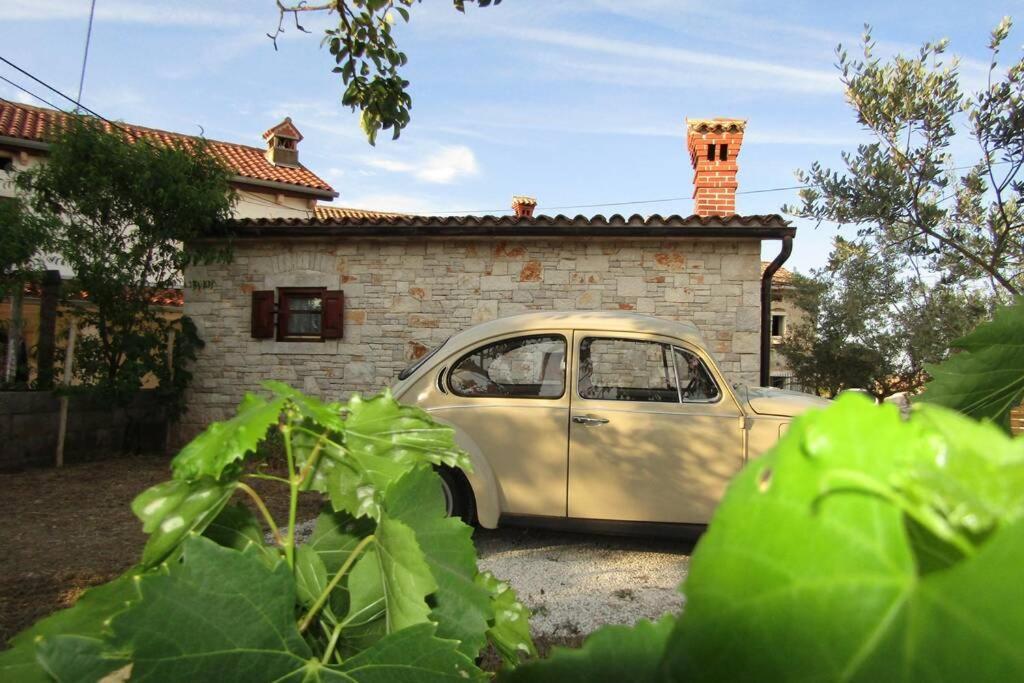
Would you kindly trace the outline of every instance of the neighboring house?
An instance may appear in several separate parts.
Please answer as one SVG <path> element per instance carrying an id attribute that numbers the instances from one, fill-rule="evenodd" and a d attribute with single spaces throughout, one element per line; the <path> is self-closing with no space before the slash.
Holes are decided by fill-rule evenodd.
<path id="1" fill-rule="evenodd" d="M 208 140 L 210 151 L 234 173 L 230 183 L 238 197 L 234 215 L 239 218 L 296 217 L 313 217 L 320 201 L 332 199 L 338 195 L 326 182 L 299 162 L 298 145 L 302 136 L 290 119 L 286 118 L 263 134 L 264 145 L 260 147 Z M 50 109 L 15 103 L 0 99 L 0 199 L 14 196 L 14 173 L 45 161 L 50 145 L 48 141 L 52 130 L 70 115 Z M 36 361 L 35 347 L 40 335 L 41 302 L 38 287 L 26 288 L 23 310 L 24 328 L 23 333 L 30 378 L 34 376 Z M 165 131 L 124 123 L 116 124 L 139 138 L 159 144 L 198 141 L 199 137 Z M 180 292 L 175 296 L 157 301 L 162 313 L 172 318 L 180 316 L 182 303 Z M 0 302 L 0 351 L 6 342 L 6 321 L 10 319 L 9 301 L 3 298 Z M 87 305 L 87 301 L 76 300 L 76 293 L 69 292 L 63 298 L 73 300 L 64 307 Z M 65 324 L 58 318 L 55 331 L 59 336 Z M 0 355 L 0 367 L 5 356 Z M 65 278 L 73 273 L 63 272 Z"/>
<path id="2" fill-rule="evenodd" d="M 798 391 L 806 391 L 795 378 L 786 358 L 777 350 L 787 332 L 806 321 L 806 312 L 796 304 L 792 272 L 782 267 L 774 275 L 772 279 L 771 314 L 770 330 L 771 338 L 771 359 L 769 383 L 773 387 Z M 769 262 L 762 262 L 762 274 L 768 266 Z"/>
<path id="3" fill-rule="evenodd" d="M 231 183 L 239 198 L 234 214 L 240 218 L 285 217 L 311 217 L 319 201 L 331 201 L 337 194 L 330 185 L 300 163 L 298 149 L 302 136 L 290 119 L 286 118 L 263 134 L 265 145 L 258 147 L 207 139 L 210 151 L 234 173 Z M 49 149 L 49 135 L 60 122 L 71 115 L 51 109 L 15 103 L 0 99 L 0 197 L 14 195 L 10 173 L 44 161 Z M 161 144 L 196 141 L 201 137 L 149 128 L 126 123 L 117 123 L 119 127 L 142 139 Z"/>
<path id="4" fill-rule="evenodd" d="M 213 279 L 215 287 L 185 293 L 185 308 L 207 343 L 196 364 L 182 436 L 193 435 L 210 421 L 230 416 L 246 390 L 257 390 L 264 379 L 280 379 L 314 394 L 337 400 L 354 391 L 377 392 L 392 383 L 402 368 L 457 331 L 476 323 L 529 310 L 624 310 L 695 322 L 726 372 L 735 380 L 757 383 L 762 372 L 762 304 L 761 249 L 763 240 L 781 241 L 787 254 L 796 230 L 778 215 L 735 215 L 737 161 L 746 121 L 732 119 L 688 120 L 686 144 L 694 171 L 695 214 L 688 216 L 533 216 L 536 200 L 515 196 L 512 216 L 415 216 L 317 207 L 315 217 L 240 219 L 234 226 L 234 263 L 197 267 L 186 273 L 186 281 Z"/>

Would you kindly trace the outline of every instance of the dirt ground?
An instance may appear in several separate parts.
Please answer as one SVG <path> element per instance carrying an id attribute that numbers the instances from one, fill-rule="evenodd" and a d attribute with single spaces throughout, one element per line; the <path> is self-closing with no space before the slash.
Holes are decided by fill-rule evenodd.
<path id="1" fill-rule="evenodd" d="M 67 466 L 60 470 L 50 468 L 0 474 L 0 611 L 0 649 L 5 648 L 8 639 L 38 619 L 58 609 L 69 607 L 86 588 L 110 580 L 137 561 L 146 539 L 129 506 L 132 499 L 145 488 L 170 478 L 169 457 L 137 456 Z M 288 488 L 275 482 L 247 479 L 266 501 L 276 520 L 287 520 Z M 305 494 L 300 502 L 299 519 L 308 519 L 316 515 L 320 498 L 315 494 Z"/>

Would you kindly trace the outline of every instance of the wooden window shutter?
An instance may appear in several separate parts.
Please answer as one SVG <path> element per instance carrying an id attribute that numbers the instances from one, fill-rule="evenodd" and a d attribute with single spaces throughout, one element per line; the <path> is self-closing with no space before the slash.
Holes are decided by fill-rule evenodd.
<path id="1" fill-rule="evenodd" d="M 343 337 L 343 321 L 344 303 L 342 291 L 325 291 L 323 299 L 323 308 L 322 335 L 324 339 L 338 339 Z"/>
<path id="2" fill-rule="evenodd" d="M 267 291 L 253 291 L 252 296 L 251 323 L 251 334 L 253 338 L 262 339 L 273 338 L 275 334 L 274 315 L 274 290 Z"/>

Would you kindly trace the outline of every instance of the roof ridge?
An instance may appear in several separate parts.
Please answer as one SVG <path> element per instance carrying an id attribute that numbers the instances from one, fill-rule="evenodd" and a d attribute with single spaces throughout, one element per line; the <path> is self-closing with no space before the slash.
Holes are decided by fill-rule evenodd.
<path id="1" fill-rule="evenodd" d="M 199 135 L 194 135 L 126 122 L 107 119 L 100 119 L 105 124 L 121 128 L 147 136 L 164 136 L 171 139 L 185 141 L 204 141 L 212 147 L 242 151 L 265 160 L 264 149 L 242 143 L 220 140 Z M 265 178 L 247 171 L 229 159 L 223 159 L 235 173 L 242 178 L 251 178 L 257 180 L 273 180 L 290 185 L 334 192 L 330 185 L 302 163 L 288 169 L 302 171 L 309 174 L 316 183 L 310 181 L 300 182 L 296 179 L 283 179 Z M 28 113 L 35 112 L 38 116 L 64 119 L 80 115 L 53 108 L 20 103 L 0 98 L 0 110 L 7 106 Z M 12 136 L 28 140 L 37 139 L 37 137 Z M 280 168 L 266 161 L 274 169 Z M 269 170 L 262 175 L 271 175 Z M 48 120 L 45 127 L 51 124 Z"/>

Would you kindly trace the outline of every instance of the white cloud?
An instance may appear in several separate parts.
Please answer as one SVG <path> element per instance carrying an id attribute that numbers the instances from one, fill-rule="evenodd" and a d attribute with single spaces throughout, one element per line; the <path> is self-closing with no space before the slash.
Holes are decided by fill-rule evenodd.
<path id="1" fill-rule="evenodd" d="M 729 55 L 635 42 L 570 31 L 525 27 L 505 27 L 501 31 L 520 40 L 562 48 L 578 53 L 582 51 L 598 55 L 629 59 L 636 66 L 628 67 L 625 76 L 642 75 L 656 64 L 655 72 L 662 72 L 673 67 L 700 68 L 709 70 L 716 78 L 710 83 L 720 82 L 721 87 L 758 86 L 781 90 L 813 93 L 836 94 L 843 90 L 835 71 L 789 66 L 767 61 L 735 57 Z M 598 73 L 609 69 L 610 65 L 606 63 L 589 64 L 576 60 L 576 69 L 587 68 Z M 624 78 L 622 71 L 612 77 Z M 549 59 L 556 60 L 559 56 L 551 55 Z"/>
<path id="2" fill-rule="evenodd" d="M 460 178 L 477 175 L 480 171 L 473 149 L 463 145 L 440 145 L 412 160 L 383 157 L 364 157 L 363 161 L 368 166 L 389 172 L 409 174 L 422 182 L 438 184 L 449 184 Z"/>
<path id="3" fill-rule="evenodd" d="M 137 2 L 127 2 L 123 0 L 104 0 L 96 5 L 95 20 L 124 23 L 167 25 L 185 25 L 214 28 L 226 26 L 240 26 L 249 24 L 251 17 L 240 12 L 211 10 L 206 7 L 189 7 L 187 2 L 179 3 L 167 3 L 161 6 L 148 5 Z M 42 21 L 88 19 L 91 3 L 87 0 L 5 0 L 4 20 L 19 20 Z M 272 21 L 276 17 L 271 9 L 268 13 L 268 19 Z"/>

